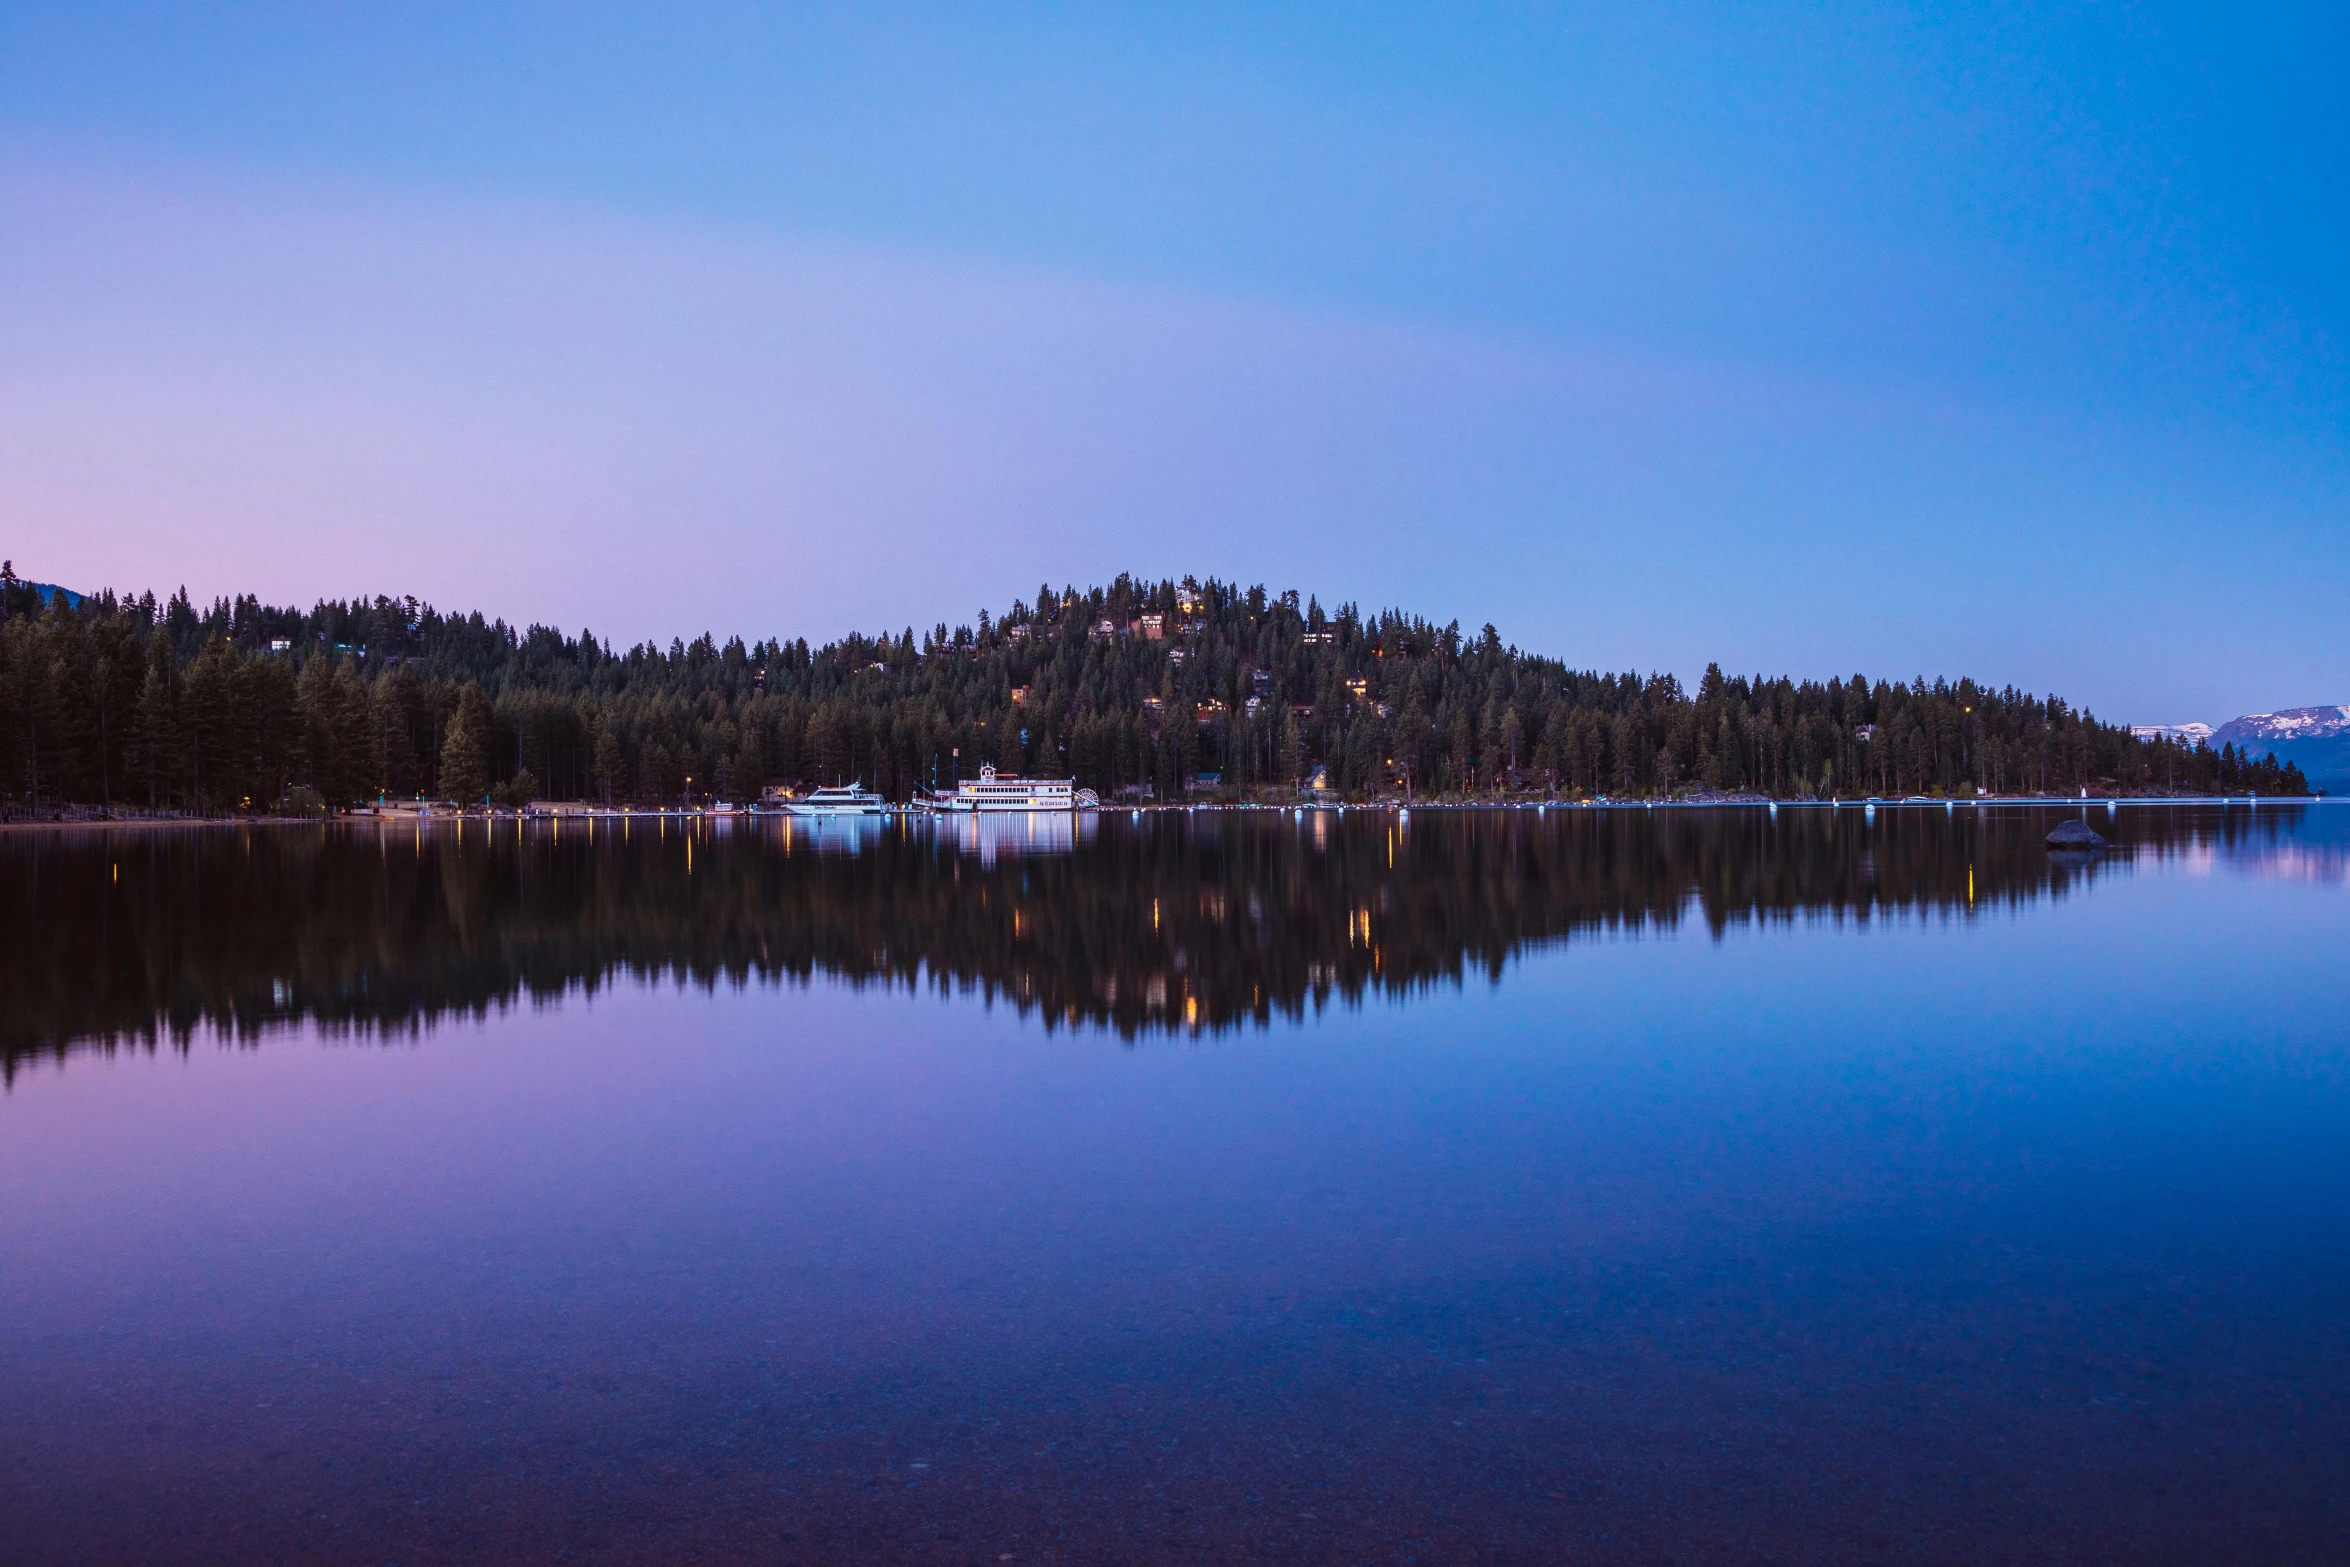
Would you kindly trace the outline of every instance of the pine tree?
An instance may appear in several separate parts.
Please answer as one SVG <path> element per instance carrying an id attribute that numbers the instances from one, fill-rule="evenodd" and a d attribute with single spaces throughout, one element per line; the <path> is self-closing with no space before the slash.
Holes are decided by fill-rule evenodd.
<path id="1" fill-rule="evenodd" d="M 990 759 L 1006 767 L 1068 774 L 1106 795 L 1144 781 L 1175 791 L 1201 766 L 1221 771 L 1228 794 L 1297 779 L 1321 763 L 1348 793 L 1511 790 L 1529 763 L 1554 791 L 1638 795 L 1700 784 L 1792 795 L 2077 789 L 2287 792 L 2304 781 L 2268 755 L 2141 741 L 2058 700 L 1964 682 L 1747 679 L 1710 667 L 1691 698 L 1670 675 L 1598 674 L 1520 652 L 1489 627 L 1464 642 L 1459 626 L 1202 580 L 1118 580 L 1083 594 L 1040 587 L 1005 623 L 1056 627 L 1013 640 L 995 623 L 834 642 L 694 638 L 622 649 L 386 597 L 279 610 L 244 594 L 200 610 L 181 591 L 162 603 L 103 594 L 51 604 L 0 569 L 0 799 L 215 808 L 267 802 L 301 778 L 334 803 L 426 784 L 443 752 L 470 802 L 508 769 L 527 765 L 552 793 L 671 799 L 685 779 L 745 798 L 768 776 L 866 780 L 897 797 Z M 1123 629 L 1142 613 L 1173 615 L 1167 638 L 1144 640 Z M 266 651 L 276 637 L 302 650 L 296 659 Z"/>
<path id="2" fill-rule="evenodd" d="M 487 715 L 479 687 L 469 681 L 460 692 L 458 703 L 447 727 L 440 758 L 440 790 L 444 797 L 467 805 L 480 802 L 486 795 L 488 783 Z"/>
<path id="3" fill-rule="evenodd" d="M 624 760 L 618 736 L 608 723 L 599 727 L 595 744 L 594 765 L 601 788 L 604 803 L 607 808 L 612 806 L 615 783 L 624 772 Z"/>
<path id="4" fill-rule="evenodd" d="M 150 635 L 136 708 L 134 738 L 136 760 L 145 777 L 148 809 L 160 809 L 170 795 L 175 759 L 178 755 L 177 714 L 178 667 L 168 640 L 160 635 Z"/>

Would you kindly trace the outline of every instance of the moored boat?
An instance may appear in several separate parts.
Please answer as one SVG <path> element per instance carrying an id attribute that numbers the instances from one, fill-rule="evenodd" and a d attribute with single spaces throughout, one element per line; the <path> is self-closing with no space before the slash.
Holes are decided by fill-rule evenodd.
<path id="1" fill-rule="evenodd" d="M 886 815 L 887 803 L 880 794 L 862 789 L 861 780 L 850 785 L 820 787 L 804 797 L 784 800 L 781 808 L 788 814 L 801 817 L 876 816 Z"/>
<path id="2" fill-rule="evenodd" d="M 951 793 L 935 797 L 932 808 L 947 813 L 1037 812 L 1077 810 L 1099 805 L 1093 791 L 1076 789 L 1073 779 L 1040 779 L 1000 773 L 991 765 L 982 766 L 978 779 L 961 781 Z"/>

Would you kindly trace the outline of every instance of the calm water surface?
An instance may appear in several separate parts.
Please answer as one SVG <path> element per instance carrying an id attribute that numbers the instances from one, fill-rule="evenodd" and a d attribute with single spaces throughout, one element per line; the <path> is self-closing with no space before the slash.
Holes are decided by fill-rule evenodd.
<path id="1" fill-rule="evenodd" d="M 2011 810 L 1249 815 L 921 828 L 290 829 L 0 838 L 0 1562 L 2344 1562 L 2350 1545 L 2350 808 L 2093 809 L 2116 853 L 2072 861 L 2040 847 L 2056 814 Z"/>

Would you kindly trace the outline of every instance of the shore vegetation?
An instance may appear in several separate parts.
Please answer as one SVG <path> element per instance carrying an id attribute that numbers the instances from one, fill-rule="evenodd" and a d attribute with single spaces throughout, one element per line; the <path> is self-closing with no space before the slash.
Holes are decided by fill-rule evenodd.
<path id="1" fill-rule="evenodd" d="M 1752 795 L 1788 799 L 2035 794 L 2300 794 L 2308 784 L 2291 763 L 2132 734 L 2061 699 L 1962 678 L 1732 676 L 1713 664 L 1691 692 L 1671 673 L 1599 672 L 1509 645 L 1490 623 L 1477 630 L 1209 578 L 1040 589 L 973 624 L 840 637 L 612 644 L 594 634 L 441 611 L 410 596 L 323 600 L 305 611 L 239 595 L 199 608 L 186 594 L 42 594 L 0 566 L 0 812 L 316 813 L 388 798 L 516 807 L 543 797 L 618 806 L 757 800 L 765 787 L 861 782 L 901 802 L 980 770 L 1072 777 L 1105 800 L 1293 799 L 1304 788 L 1338 799 L 1658 799 Z"/>

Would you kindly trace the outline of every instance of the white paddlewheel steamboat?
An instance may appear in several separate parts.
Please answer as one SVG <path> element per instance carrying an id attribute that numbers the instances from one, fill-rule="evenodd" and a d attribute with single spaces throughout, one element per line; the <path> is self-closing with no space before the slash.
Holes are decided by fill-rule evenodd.
<path id="1" fill-rule="evenodd" d="M 935 798 L 935 809 L 956 814 L 1011 812 L 1059 812 L 1095 808 L 1099 803 L 1094 791 L 1077 789 L 1073 779 L 1041 779 L 998 773 L 992 765 L 983 766 L 977 779 L 960 782 L 952 793 Z"/>

